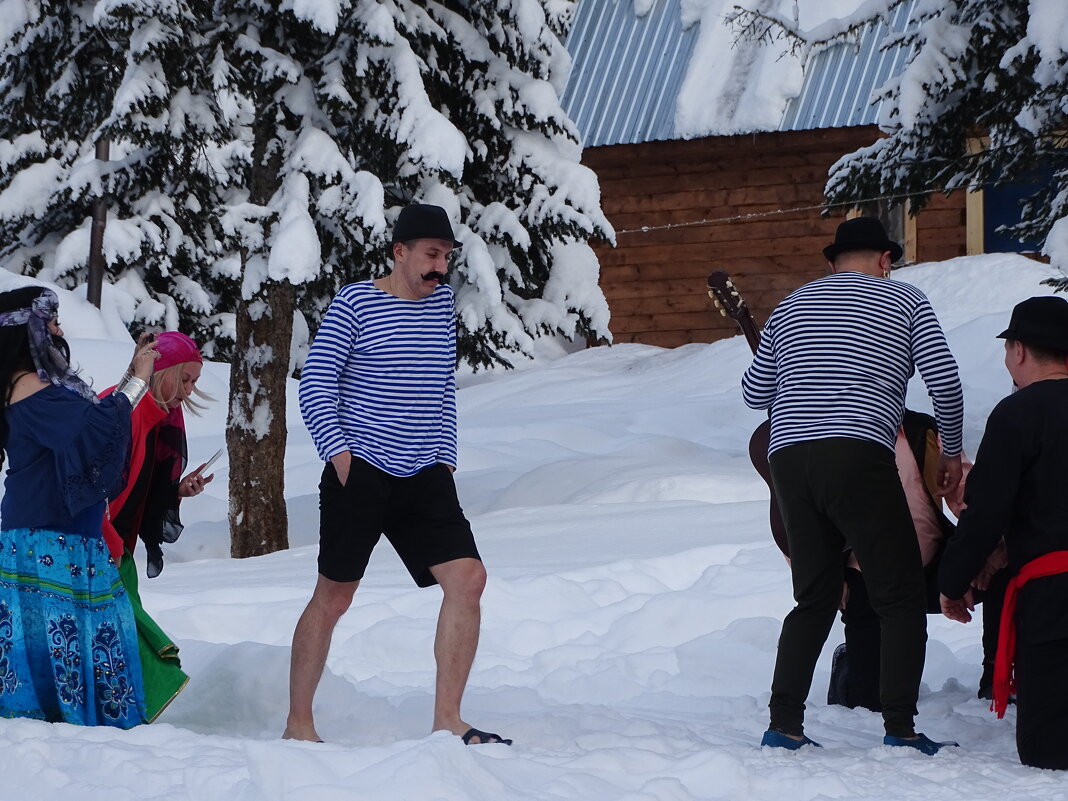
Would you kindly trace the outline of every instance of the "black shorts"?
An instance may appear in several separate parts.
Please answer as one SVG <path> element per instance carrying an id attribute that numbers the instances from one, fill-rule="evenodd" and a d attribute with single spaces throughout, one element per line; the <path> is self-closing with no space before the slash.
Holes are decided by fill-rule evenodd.
<path id="1" fill-rule="evenodd" d="M 431 466 L 410 477 L 395 477 L 361 459 L 353 458 L 347 482 L 342 486 L 332 463 L 326 463 L 320 484 L 320 548 L 317 571 L 326 578 L 338 582 L 352 582 L 362 579 L 372 552 L 381 535 L 385 534 L 419 587 L 426 587 L 437 583 L 429 568 L 460 558 L 480 559 L 470 526 L 459 504 L 451 471 L 442 462 Z"/>

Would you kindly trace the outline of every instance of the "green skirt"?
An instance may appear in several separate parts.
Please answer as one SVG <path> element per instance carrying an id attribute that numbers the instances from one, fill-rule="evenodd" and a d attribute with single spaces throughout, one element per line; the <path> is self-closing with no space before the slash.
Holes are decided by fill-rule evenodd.
<path id="1" fill-rule="evenodd" d="M 138 590 L 138 580 L 135 562 L 130 553 L 125 551 L 121 561 L 119 572 L 133 609 L 138 638 L 138 644 L 145 694 L 145 717 L 148 722 L 154 721 L 186 685 L 190 678 L 181 670 L 177 647 L 143 609 Z"/>

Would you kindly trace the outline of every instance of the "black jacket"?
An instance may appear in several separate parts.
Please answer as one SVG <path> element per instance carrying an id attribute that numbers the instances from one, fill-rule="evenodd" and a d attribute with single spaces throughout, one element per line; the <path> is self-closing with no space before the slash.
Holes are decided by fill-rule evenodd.
<path id="1" fill-rule="evenodd" d="M 1068 548 L 1068 379 L 1039 381 L 1002 400 L 992 411 L 965 490 L 966 509 L 962 512 L 955 535 L 948 544 L 941 563 L 939 583 L 942 593 L 953 599 L 961 598 L 999 540 L 1005 536 L 1010 570 L 1014 575 L 1027 562 L 1049 552 Z M 1018 603 L 1018 636 L 1034 643 L 1068 637 L 1068 573 L 1034 580 L 1022 591 Z"/>

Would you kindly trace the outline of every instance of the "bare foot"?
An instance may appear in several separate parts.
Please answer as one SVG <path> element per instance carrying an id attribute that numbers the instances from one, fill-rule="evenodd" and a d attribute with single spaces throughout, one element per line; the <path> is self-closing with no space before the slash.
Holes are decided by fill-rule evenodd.
<path id="1" fill-rule="evenodd" d="M 432 731 L 448 731 L 464 740 L 465 744 L 474 745 L 486 743 L 503 743 L 510 746 L 513 740 L 504 738 L 492 732 L 485 732 L 477 729 L 461 719 L 458 718 L 449 722 L 441 721 L 436 721 Z"/>
<path id="2" fill-rule="evenodd" d="M 493 732 L 487 732 L 472 728 L 461 736 L 465 744 L 470 745 L 498 743 L 511 746 L 513 741 Z"/>
<path id="3" fill-rule="evenodd" d="M 287 726 L 281 738 L 285 740 L 294 740 L 314 742 L 324 742 L 317 733 L 313 725 L 305 726 L 299 726 L 287 725 Z"/>
<path id="4" fill-rule="evenodd" d="M 488 743 L 502 743 L 508 745 L 512 745 L 512 740 L 504 738 L 495 733 L 482 731 L 475 728 L 463 721 L 457 721 L 456 725 L 442 725 L 435 727 L 434 731 L 448 731 L 464 740 L 464 744 L 473 745 Z"/>
<path id="5" fill-rule="evenodd" d="M 457 736 L 462 736 L 473 727 L 458 718 L 456 720 L 448 722 L 440 722 L 436 721 L 432 729 L 433 732 L 440 731 L 448 731 Z"/>

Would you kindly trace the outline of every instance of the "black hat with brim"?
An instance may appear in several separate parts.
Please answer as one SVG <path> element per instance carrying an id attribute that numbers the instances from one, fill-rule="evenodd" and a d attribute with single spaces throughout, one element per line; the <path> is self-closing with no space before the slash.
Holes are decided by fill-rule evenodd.
<path id="1" fill-rule="evenodd" d="M 1027 345 L 1059 351 L 1068 352 L 1068 299 L 1056 296 L 1033 297 L 1016 304 L 1012 312 L 1008 328 L 996 337 L 1022 342 Z"/>
<path id="2" fill-rule="evenodd" d="M 419 239 L 434 239 L 451 241 L 454 249 L 462 248 L 462 243 L 456 240 L 448 214 L 443 207 L 427 204 L 412 204 L 402 209 L 394 226 L 391 244 L 407 242 Z"/>
<path id="3" fill-rule="evenodd" d="M 823 249 L 823 254 L 827 260 L 833 262 L 839 254 L 851 251 L 867 251 L 890 252 L 892 262 L 898 261 L 903 254 L 902 246 L 890 240 L 883 225 L 879 219 L 872 217 L 857 217 L 843 222 L 837 228 L 834 242 Z"/>

